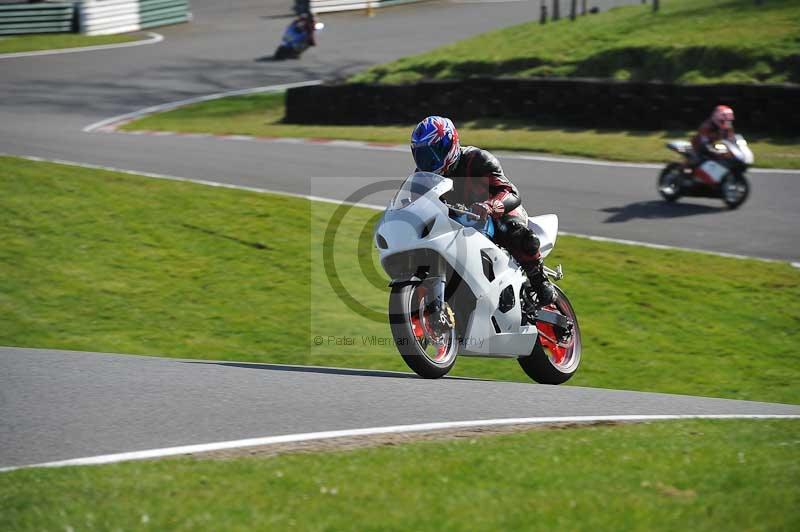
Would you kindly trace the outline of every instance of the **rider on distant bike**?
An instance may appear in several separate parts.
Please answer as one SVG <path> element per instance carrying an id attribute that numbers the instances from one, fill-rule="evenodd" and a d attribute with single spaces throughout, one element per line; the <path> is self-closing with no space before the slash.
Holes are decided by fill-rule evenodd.
<path id="1" fill-rule="evenodd" d="M 300 14 L 293 22 L 295 30 L 300 33 L 305 34 L 308 46 L 316 46 L 316 41 L 315 35 L 316 27 L 316 21 L 313 14 L 310 12 L 306 12 Z"/>
<path id="2" fill-rule="evenodd" d="M 484 219 L 490 217 L 497 222 L 494 239 L 497 244 L 507 249 L 523 268 L 540 305 L 544 306 L 555 302 L 557 293 L 543 271 L 543 261 L 539 250 L 540 244 L 538 237 L 527 227 L 528 216 L 522 205 L 517 189 L 504 174 L 499 162 L 490 152 L 471 146 L 461 147 L 457 130 L 450 119 L 437 116 L 429 116 L 417 125 L 411 136 L 411 150 L 418 170 L 435 173 L 453 179 L 453 189 L 444 198 L 451 204 L 463 204 Z"/>
<path id="3" fill-rule="evenodd" d="M 717 105 L 713 111 L 710 117 L 701 124 L 697 133 L 691 140 L 692 146 L 694 150 L 695 159 L 692 164 L 698 164 L 704 160 L 717 158 L 717 154 L 713 149 L 713 144 L 722 140 L 733 140 L 735 137 L 735 132 L 733 127 L 734 113 L 730 107 L 723 105 Z"/>

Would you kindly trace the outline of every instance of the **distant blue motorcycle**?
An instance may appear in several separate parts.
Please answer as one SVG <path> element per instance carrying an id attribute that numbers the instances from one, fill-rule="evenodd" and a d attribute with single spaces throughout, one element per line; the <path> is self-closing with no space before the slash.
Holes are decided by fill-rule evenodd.
<path id="1" fill-rule="evenodd" d="M 302 14 L 288 25 L 283 35 L 281 44 L 279 45 L 274 54 L 274 59 L 281 60 L 292 58 L 297 59 L 308 47 L 316 45 L 315 36 L 315 32 L 320 31 L 324 28 L 324 24 L 320 22 L 316 22 L 312 14 Z"/>

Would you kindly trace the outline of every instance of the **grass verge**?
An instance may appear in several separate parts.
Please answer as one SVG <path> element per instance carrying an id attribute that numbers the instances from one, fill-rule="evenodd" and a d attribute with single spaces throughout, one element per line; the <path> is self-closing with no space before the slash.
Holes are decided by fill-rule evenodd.
<path id="1" fill-rule="evenodd" d="M 272 137 L 342 139 L 399 144 L 406 144 L 414 125 L 380 126 L 352 126 L 296 125 L 283 123 L 284 113 L 284 94 L 261 94 L 226 98 L 192 105 L 146 117 L 124 125 L 121 129 L 129 131 L 139 130 L 168 131 L 191 133 L 235 134 Z M 590 130 L 578 128 L 554 128 L 542 127 L 520 121 L 496 120 L 480 120 L 457 124 L 463 144 L 470 144 L 493 150 L 518 150 L 636 162 L 667 161 L 676 158 L 664 145 L 667 140 L 689 137 L 693 132 L 685 131 L 666 131 Z M 800 138 L 785 138 L 765 136 L 748 136 L 758 166 L 769 168 L 800 168 Z"/>
<path id="2" fill-rule="evenodd" d="M 797 421 L 693 421 L 541 430 L 502 436 L 419 443 L 322 454 L 295 454 L 262 459 L 206 460 L 178 459 L 78 468 L 20 470 L 0 475 L 4 511 L 0 515 L 0 528 L 7 530 L 153 529 L 278 530 L 293 528 L 304 530 L 519 530 L 797 530 L 800 525 L 800 466 L 796 460 L 800 426 Z"/>
<path id="3" fill-rule="evenodd" d="M 62 49 L 122 43 L 140 40 L 142 36 L 129 34 L 117 35 L 91 36 L 76 34 L 42 34 L 38 35 L 12 36 L 0 38 L 0 54 L 7 53 L 15 53 L 33 51 Z"/>
<path id="4" fill-rule="evenodd" d="M 800 7 L 795 0 L 774 0 L 758 5 L 751 0 L 671 0 L 662 3 L 660 12 L 654 14 L 649 5 L 625 6 L 594 16 L 580 17 L 574 22 L 567 19 L 546 25 L 530 22 L 490 32 L 442 47 L 429 52 L 373 67 L 354 76 L 351 80 L 361 82 L 405 83 L 428 79 L 461 79 L 484 76 L 544 77 L 590 77 L 687 83 L 745 82 L 800 82 L 800 70 L 797 62 L 800 46 L 796 36 L 800 20 Z"/>
<path id="5" fill-rule="evenodd" d="M 25 346 L 245 361 L 406 370 L 393 345 L 372 342 L 391 335 L 383 319 L 373 321 L 349 310 L 329 284 L 321 257 L 324 232 L 336 209 L 334 205 L 266 194 L 216 188 L 0 156 L 0 316 L 0 345 Z M 584 362 L 571 384 L 795 403 L 799 403 L 800 271 L 785 263 L 762 263 L 673 250 L 665 251 L 562 237 L 548 263 L 563 263 L 567 276 L 561 283 L 577 310 L 584 337 Z M 387 306 L 386 279 L 374 269 L 376 257 L 371 244 L 371 229 L 378 212 L 354 208 L 341 220 L 334 255 L 343 288 L 380 317 Z M 454 375 L 528 381 L 514 360 L 463 359 L 455 366 Z M 314 336 L 352 339 L 345 345 L 311 342 Z"/>

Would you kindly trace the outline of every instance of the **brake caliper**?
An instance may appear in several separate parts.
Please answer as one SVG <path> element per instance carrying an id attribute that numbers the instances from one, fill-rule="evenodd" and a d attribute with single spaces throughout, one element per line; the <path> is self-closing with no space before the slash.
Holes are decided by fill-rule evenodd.
<path id="1" fill-rule="evenodd" d="M 536 313 L 536 327 L 539 332 L 540 342 L 543 348 L 550 352 L 555 363 L 561 364 L 569 351 L 572 347 L 574 340 L 573 334 L 574 324 L 571 320 L 559 312 L 555 311 L 555 307 L 550 306 L 553 310 L 546 308 L 538 309 Z"/>

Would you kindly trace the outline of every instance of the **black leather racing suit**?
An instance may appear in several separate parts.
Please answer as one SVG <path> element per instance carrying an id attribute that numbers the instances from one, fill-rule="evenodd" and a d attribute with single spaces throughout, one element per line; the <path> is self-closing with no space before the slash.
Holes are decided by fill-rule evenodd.
<path id="1" fill-rule="evenodd" d="M 526 272 L 541 271 L 541 259 L 539 251 L 540 243 L 537 237 L 527 226 L 528 214 L 522 206 L 518 190 L 505 175 L 499 162 L 490 152 L 471 146 L 461 147 L 461 155 L 459 161 L 445 176 L 453 179 L 454 188 L 443 197 L 451 204 L 462 204 L 468 208 L 475 203 L 487 202 L 491 205 L 493 212 L 492 217 L 500 222 L 495 233 L 494 241 L 509 251 Z"/>

